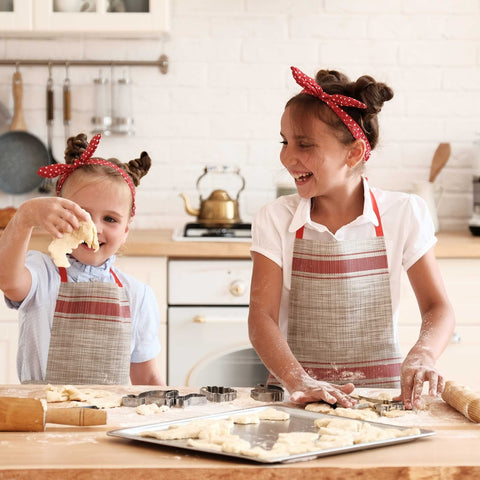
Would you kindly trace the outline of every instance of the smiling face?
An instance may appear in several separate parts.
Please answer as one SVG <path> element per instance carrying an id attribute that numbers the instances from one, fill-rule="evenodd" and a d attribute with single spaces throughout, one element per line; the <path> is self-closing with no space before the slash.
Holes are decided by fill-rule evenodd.
<path id="1" fill-rule="evenodd" d="M 349 157 L 351 146 L 342 144 L 331 127 L 312 114 L 301 115 L 291 106 L 287 106 L 281 120 L 282 149 L 280 155 L 280 160 L 295 181 L 299 195 L 305 198 L 310 198 L 322 196 L 328 196 L 345 185 L 350 176 Z"/>
<path id="2" fill-rule="evenodd" d="M 72 256 L 79 261 L 87 265 L 100 266 L 111 256 L 115 254 L 126 240 L 129 230 L 132 197 L 129 187 L 122 177 L 107 177 L 87 174 L 77 169 L 67 180 L 62 189 L 62 197 L 72 200 L 89 213 L 96 226 L 100 249 L 96 252 L 82 243 L 73 251 Z"/>

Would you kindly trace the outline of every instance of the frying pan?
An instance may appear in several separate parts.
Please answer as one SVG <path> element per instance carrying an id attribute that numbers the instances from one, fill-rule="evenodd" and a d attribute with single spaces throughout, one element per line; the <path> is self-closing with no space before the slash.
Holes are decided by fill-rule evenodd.
<path id="1" fill-rule="evenodd" d="M 47 150 L 43 142 L 33 135 L 28 133 L 24 119 L 22 105 L 23 87 L 21 73 L 17 71 L 13 74 L 13 85 L 14 113 L 9 132 L 0 135 L 0 189 L 7 193 L 19 194 L 29 192 L 39 187 L 43 180 L 36 172 L 39 168 L 50 164 L 50 158 Z"/>

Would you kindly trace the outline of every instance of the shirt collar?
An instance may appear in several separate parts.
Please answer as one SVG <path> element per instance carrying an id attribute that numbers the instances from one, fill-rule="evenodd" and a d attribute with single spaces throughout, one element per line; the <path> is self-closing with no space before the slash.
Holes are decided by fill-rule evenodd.
<path id="1" fill-rule="evenodd" d="M 71 256 L 68 256 L 71 263 L 70 269 L 69 267 L 68 271 L 69 277 L 75 280 L 86 275 L 94 279 L 102 279 L 110 276 L 110 269 L 115 259 L 115 256 L 108 258 L 105 263 L 99 266 L 87 265 L 80 262 Z"/>
<path id="2" fill-rule="evenodd" d="M 310 214 L 311 206 L 311 199 L 301 198 L 293 217 L 289 227 L 289 232 L 295 232 L 304 225 L 312 225 L 312 222 Z M 374 226 L 378 226 L 379 223 L 376 215 L 374 211 L 370 194 L 370 188 L 367 179 L 362 175 L 362 179 L 364 191 L 364 201 L 363 214 L 358 218 L 362 223 L 367 222 L 371 222 Z"/>

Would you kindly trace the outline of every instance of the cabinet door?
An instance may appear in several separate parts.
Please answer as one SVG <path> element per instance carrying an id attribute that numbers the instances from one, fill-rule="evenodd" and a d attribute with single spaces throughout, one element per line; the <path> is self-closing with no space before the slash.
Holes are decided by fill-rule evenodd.
<path id="1" fill-rule="evenodd" d="M 169 0 L 134 0 L 83 0 L 79 2 L 83 6 L 81 11 L 68 11 L 59 5 L 72 3 L 53 0 L 34 0 L 34 30 L 39 33 L 46 32 L 68 34 L 86 32 L 93 32 L 97 35 L 111 36 L 117 33 L 129 33 L 136 36 L 162 35 L 169 31 Z"/>
<path id="2" fill-rule="evenodd" d="M 438 261 L 447 292 L 455 313 L 456 319 L 455 332 L 449 344 L 437 363 L 438 368 L 447 380 L 453 380 L 476 389 L 480 389 L 480 374 L 476 367 L 480 362 L 480 297 L 478 293 L 480 282 L 480 259 L 465 259 L 443 258 Z M 421 323 L 421 319 L 417 303 L 412 289 L 408 281 L 408 277 L 404 275 L 402 282 L 402 294 L 400 308 L 399 331 L 399 339 L 404 356 L 417 340 Z"/>
<path id="3" fill-rule="evenodd" d="M 167 257 L 138 257 L 128 256 L 116 258 L 115 264 L 119 269 L 132 276 L 138 280 L 150 286 L 153 290 L 158 303 L 160 315 L 160 324 L 159 335 L 161 351 L 157 359 L 162 378 L 166 381 L 167 369 Z"/>
<path id="4" fill-rule="evenodd" d="M 9 2 L 3 2 L 0 7 L 0 29 L 2 33 L 16 31 L 30 31 L 33 27 L 33 19 L 32 4 L 30 0 L 12 0 Z"/>

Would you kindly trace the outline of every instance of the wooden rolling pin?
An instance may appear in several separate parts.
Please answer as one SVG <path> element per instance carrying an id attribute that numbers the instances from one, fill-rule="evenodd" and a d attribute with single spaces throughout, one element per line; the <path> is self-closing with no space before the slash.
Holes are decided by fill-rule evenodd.
<path id="1" fill-rule="evenodd" d="M 30 398 L 4 397 L 0 397 L 0 431 L 44 431 L 47 423 L 52 423 L 81 426 L 106 425 L 106 411 L 104 410 L 80 407 L 56 408 L 47 409 L 45 400 Z"/>
<path id="2" fill-rule="evenodd" d="M 469 388 L 458 384 L 452 381 L 447 381 L 442 395 L 443 400 L 462 414 L 471 421 L 478 423 L 480 422 L 480 394 L 476 393 Z"/>

